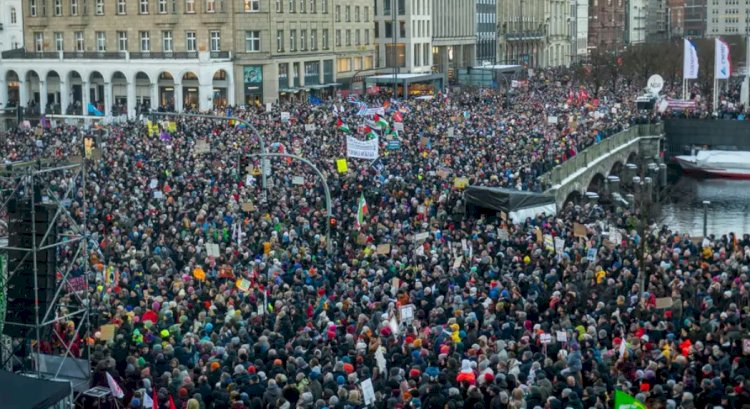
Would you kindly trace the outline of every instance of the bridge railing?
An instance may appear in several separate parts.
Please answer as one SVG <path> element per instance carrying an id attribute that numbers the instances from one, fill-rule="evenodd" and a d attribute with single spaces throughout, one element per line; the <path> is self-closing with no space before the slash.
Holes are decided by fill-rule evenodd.
<path id="1" fill-rule="evenodd" d="M 606 154 L 610 153 L 617 148 L 634 140 L 640 137 L 661 135 L 663 131 L 663 123 L 655 124 L 638 124 L 609 137 L 603 140 L 599 143 L 591 146 L 578 153 L 577 155 L 558 165 L 542 176 L 542 180 L 543 186 L 547 189 L 559 184 L 567 178 L 582 169 L 586 167 L 593 161 Z"/>

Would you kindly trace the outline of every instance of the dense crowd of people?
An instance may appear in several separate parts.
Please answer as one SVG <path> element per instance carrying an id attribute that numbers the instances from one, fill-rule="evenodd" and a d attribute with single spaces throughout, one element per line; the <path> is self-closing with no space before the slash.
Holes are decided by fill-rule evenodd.
<path id="1" fill-rule="evenodd" d="M 70 213 L 87 216 L 89 255 L 76 271 L 89 281 L 93 313 L 91 338 L 75 336 L 75 323 L 60 322 L 54 330 L 81 357 L 91 348 L 92 385 L 110 386 L 107 374 L 125 391 L 121 402 L 131 408 L 356 409 L 364 407 L 445 409 L 558 408 L 611 408 L 614 390 L 626 391 L 651 408 L 740 408 L 750 403 L 750 363 L 744 343 L 750 315 L 750 236 L 712 236 L 697 240 L 666 228 L 639 235 L 639 212 L 571 203 L 557 213 L 521 220 L 504 220 L 498 215 L 467 213 L 455 177 L 467 177 L 470 184 L 542 191 L 539 176 L 587 147 L 643 118 L 634 105 L 637 88 L 595 92 L 560 72 L 547 71 L 515 91 L 509 107 L 503 94 L 492 91 L 440 94 L 431 100 L 392 101 L 384 96 L 363 100 L 370 107 L 385 107 L 383 116 L 395 133 L 382 126 L 380 159 L 373 161 L 348 158 L 345 171 L 335 161 L 346 157 L 344 123 L 363 140 L 373 119 L 357 115 L 360 105 L 346 100 L 276 104 L 269 113 L 264 107 L 234 107 L 230 113 L 250 121 L 273 152 L 291 152 L 314 162 L 330 185 L 335 221 L 326 217 L 323 191 L 315 173 L 302 162 L 273 159 L 266 190 L 261 187 L 260 160 L 242 155 L 259 152 L 259 140 L 251 129 L 229 121 L 155 116 L 104 127 L 94 156 L 87 161 L 85 186 L 77 186 L 78 200 L 85 191 L 89 202 Z M 30 129 L 4 134 L 0 144 L 7 162 L 80 156 L 83 128 L 54 121 L 41 132 Z M 57 350 L 66 347 L 54 337 L 43 349 Z M 563 240 L 562 248 L 549 247 L 545 235 Z M 144 123 L 167 120 L 155 134 Z M 389 150 L 387 139 L 401 140 L 399 149 Z M 101 328 L 116 325 L 111 340 Z M 324 234 L 330 224 L 332 244 Z"/>

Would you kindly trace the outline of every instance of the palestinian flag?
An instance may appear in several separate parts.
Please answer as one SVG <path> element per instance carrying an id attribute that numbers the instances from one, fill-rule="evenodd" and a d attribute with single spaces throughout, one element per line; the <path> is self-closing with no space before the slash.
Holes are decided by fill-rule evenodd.
<path id="1" fill-rule="evenodd" d="M 371 128 L 368 126 L 366 126 L 366 130 L 365 137 L 366 135 L 366 140 L 370 140 L 375 139 L 378 137 L 377 133 Z"/>
<path id="2" fill-rule="evenodd" d="M 346 133 L 350 133 L 351 132 L 350 128 L 340 119 L 337 119 L 337 121 L 336 125 L 339 130 Z"/>
<path id="3" fill-rule="evenodd" d="M 383 129 L 387 129 L 389 126 L 388 122 L 383 118 L 376 114 L 374 117 L 375 124 L 380 128 Z"/>
<path id="4" fill-rule="evenodd" d="M 355 226 L 359 231 L 364 221 L 365 214 L 369 213 L 368 212 L 368 207 L 365 199 L 363 194 L 361 194 L 358 204 L 357 216 Z"/>

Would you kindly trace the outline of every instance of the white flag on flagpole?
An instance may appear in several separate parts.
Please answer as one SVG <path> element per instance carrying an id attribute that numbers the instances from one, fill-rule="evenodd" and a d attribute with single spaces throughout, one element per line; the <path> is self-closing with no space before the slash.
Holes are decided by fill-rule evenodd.
<path id="1" fill-rule="evenodd" d="M 683 79 L 696 79 L 698 76 L 699 67 L 699 63 L 696 49 L 694 44 L 688 39 L 684 39 L 684 52 L 683 75 Z"/>
<path id="2" fill-rule="evenodd" d="M 715 72 L 714 79 L 729 79 L 731 72 L 730 50 L 727 43 L 719 38 L 715 38 Z"/>
<path id="3" fill-rule="evenodd" d="M 108 385 L 110 389 L 112 394 L 117 398 L 122 398 L 124 397 L 124 393 L 123 391 L 112 376 L 107 372 L 106 374 Z"/>

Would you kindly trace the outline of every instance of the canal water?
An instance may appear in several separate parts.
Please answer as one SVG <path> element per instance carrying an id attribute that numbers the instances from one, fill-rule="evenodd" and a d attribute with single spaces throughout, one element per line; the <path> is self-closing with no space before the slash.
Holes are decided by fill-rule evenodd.
<path id="1" fill-rule="evenodd" d="M 707 229 L 709 234 L 721 235 L 731 232 L 738 234 L 750 233 L 750 180 L 739 180 L 712 178 L 698 178 L 682 174 L 676 182 L 672 182 L 670 192 L 668 197 L 662 206 L 662 216 L 659 220 L 660 224 L 669 226 L 672 231 L 686 232 L 693 236 L 703 236 L 703 201 L 709 201 Z"/>

